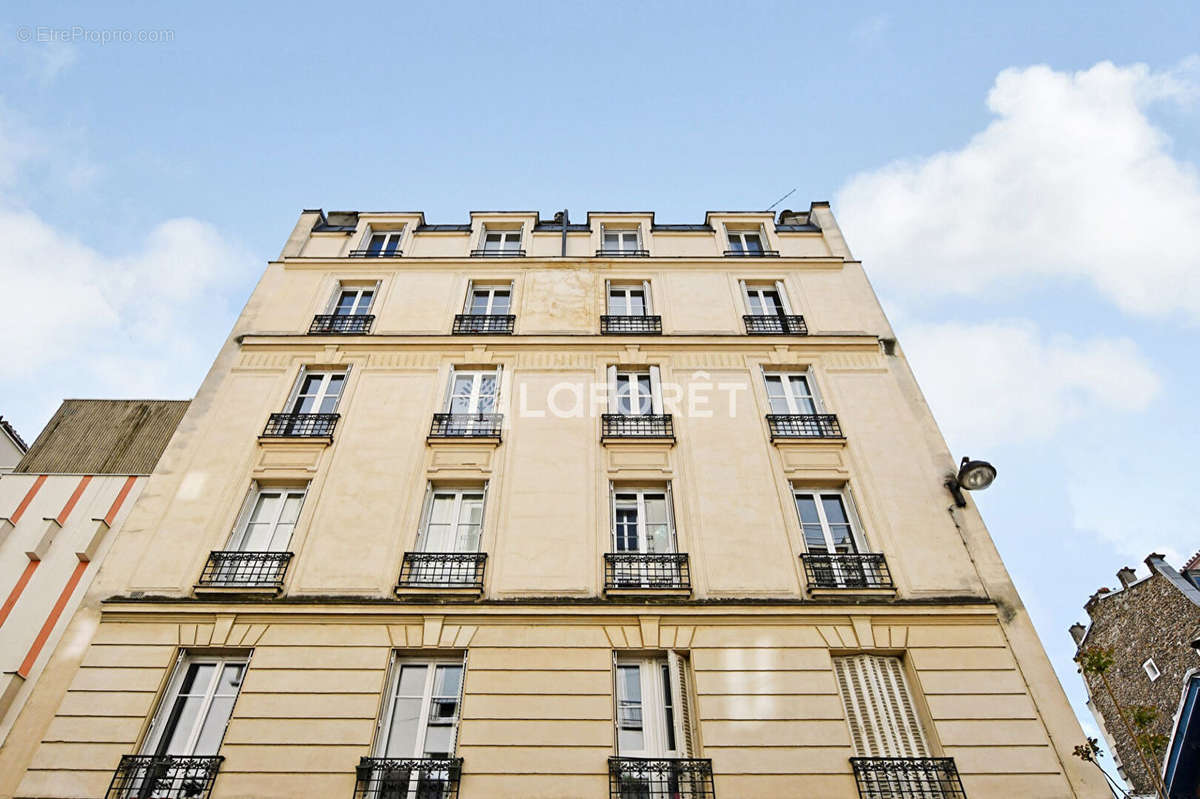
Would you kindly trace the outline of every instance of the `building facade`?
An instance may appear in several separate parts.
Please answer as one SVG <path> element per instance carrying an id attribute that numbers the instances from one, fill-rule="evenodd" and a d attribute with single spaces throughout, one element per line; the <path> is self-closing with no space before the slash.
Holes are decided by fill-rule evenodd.
<path id="1" fill-rule="evenodd" d="M 945 485 L 956 469 L 865 275 L 824 202 L 798 213 L 708 213 L 702 224 L 660 224 L 651 213 L 591 213 L 583 223 L 519 212 L 473 213 L 468 224 L 427 224 L 420 213 L 302 213 L 278 260 L 270 263 L 130 516 L 34 697 L 0 755 L 0 792 L 22 797 L 606 797 L 1103 797 L 1105 784 L 1070 753 L 1084 738 L 974 504 L 955 502 Z"/>
<path id="2" fill-rule="evenodd" d="M 188 402 L 137 400 L 73 400 L 66 400 L 12 471 L 0 477 L 0 509 L 8 515 L 0 518 L 0 700 L 0 748 L 7 742 L 10 730 L 50 660 L 50 656 L 111 545 L 112 531 L 124 520 L 148 481 L 148 477 L 186 410 Z"/>
<path id="3" fill-rule="evenodd" d="M 1116 574 L 1121 587 L 1114 591 L 1102 588 L 1085 603 L 1089 625 L 1076 624 L 1070 629 L 1080 654 L 1094 648 L 1110 651 L 1113 661 L 1105 679 L 1095 674 L 1083 674 L 1090 708 L 1100 727 L 1121 775 L 1138 794 L 1154 795 L 1155 787 L 1136 748 L 1134 735 L 1159 736 L 1165 747 L 1158 756 L 1148 757 L 1149 765 L 1162 777 L 1172 799 L 1195 797 L 1200 789 L 1200 713 L 1196 707 L 1200 689 L 1200 554 L 1176 571 L 1161 555 L 1153 554 L 1146 558 L 1149 575 L 1139 579 L 1133 568 L 1123 568 Z M 1133 725 L 1131 707 L 1154 708 L 1156 716 L 1142 731 Z"/>

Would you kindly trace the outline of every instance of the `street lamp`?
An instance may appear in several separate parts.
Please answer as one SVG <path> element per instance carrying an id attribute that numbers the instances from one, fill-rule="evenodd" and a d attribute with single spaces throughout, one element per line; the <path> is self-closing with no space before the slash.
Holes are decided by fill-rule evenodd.
<path id="1" fill-rule="evenodd" d="M 966 507 L 967 503 L 962 491 L 964 489 L 972 491 L 985 489 L 992 484 L 996 477 L 996 468 L 986 461 L 980 460 L 974 460 L 963 456 L 958 474 L 947 478 L 945 485 L 953 496 L 957 507 Z"/>

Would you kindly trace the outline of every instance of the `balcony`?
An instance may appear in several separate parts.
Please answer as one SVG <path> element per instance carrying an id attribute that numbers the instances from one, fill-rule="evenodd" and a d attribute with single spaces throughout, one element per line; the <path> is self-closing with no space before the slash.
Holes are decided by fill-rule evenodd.
<path id="1" fill-rule="evenodd" d="M 808 335 L 808 331 L 803 315 L 767 315 L 743 315 L 747 335 Z"/>
<path id="2" fill-rule="evenodd" d="M 723 255 L 727 257 L 779 257 L 779 251 L 773 250 L 724 250 Z"/>
<path id="3" fill-rule="evenodd" d="M 860 799 L 965 799 L 966 795 L 953 758 L 869 758 L 851 757 L 851 762 L 858 788 Z"/>
<path id="4" fill-rule="evenodd" d="M 269 589 L 276 593 L 282 590 L 284 577 L 294 553 L 288 552 L 245 551 L 212 551 L 197 584 L 197 589 Z"/>
<path id="5" fill-rule="evenodd" d="M 768 414 L 766 417 L 772 442 L 778 439 L 839 439 L 844 438 L 837 416 L 833 414 Z"/>
<path id="6" fill-rule="evenodd" d="M 378 258 L 397 258 L 402 256 L 402 251 L 398 249 L 371 249 L 354 249 L 349 252 L 349 257 Z"/>
<path id="7" fill-rule="evenodd" d="M 626 553 L 606 553 L 604 567 L 604 586 L 606 592 L 631 593 L 649 593 L 690 594 L 690 568 L 687 553 Z"/>
<path id="8" fill-rule="evenodd" d="M 509 335 L 513 334 L 515 323 L 515 315 L 457 314 L 454 319 L 452 330 L 453 335 Z"/>
<path id="9" fill-rule="evenodd" d="M 649 257 L 649 251 L 642 249 L 625 250 L 619 249 L 600 249 L 595 252 L 596 257 Z"/>
<path id="10" fill-rule="evenodd" d="M 272 413 L 261 435 L 262 438 L 325 438 L 331 441 L 334 429 L 340 417 L 338 413 Z"/>
<path id="11" fill-rule="evenodd" d="M 602 439 L 667 439 L 674 440 L 673 420 L 671 414 L 659 415 L 630 415 L 606 413 L 602 415 Z"/>
<path id="12" fill-rule="evenodd" d="M 711 759 L 655 759 L 612 757 L 609 761 L 610 787 L 610 799 L 715 799 Z"/>
<path id="13" fill-rule="evenodd" d="M 216 775 L 224 758 L 220 756 L 206 757 L 194 757 L 159 755 L 123 755 L 107 792 L 106 799 L 206 799 L 210 795 Z"/>
<path id="14" fill-rule="evenodd" d="M 471 257 L 524 257 L 527 252 L 523 249 L 488 249 L 474 249 L 470 251 Z"/>
<path id="15" fill-rule="evenodd" d="M 884 555 L 877 553 L 838 553 L 826 554 L 806 553 L 801 555 L 809 588 L 834 589 L 895 589 Z"/>
<path id="16" fill-rule="evenodd" d="M 433 439 L 462 438 L 487 438 L 500 439 L 503 419 L 503 414 L 481 413 L 470 414 L 436 413 L 433 418 L 428 438 Z"/>
<path id="17" fill-rule="evenodd" d="M 404 558 L 398 584 L 398 589 L 437 589 L 460 590 L 476 593 L 482 593 L 484 572 L 487 557 L 486 553 L 415 552 L 406 552 Z"/>
<path id="18" fill-rule="evenodd" d="M 400 759 L 362 757 L 356 771 L 355 799 L 431 799 L 458 799 L 463 758 L 422 758 Z"/>
<path id="19" fill-rule="evenodd" d="M 662 335 L 661 315 L 601 315 L 601 333 L 605 335 Z"/>
<path id="20" fill-rule="evenodd" d="M 336 314 L 332 315 L 316 315 L 310 326 L 309 335 L 327 334 L 346 335 L 360 335 L 369 333 L 376 317 L 372 314 Z"/>

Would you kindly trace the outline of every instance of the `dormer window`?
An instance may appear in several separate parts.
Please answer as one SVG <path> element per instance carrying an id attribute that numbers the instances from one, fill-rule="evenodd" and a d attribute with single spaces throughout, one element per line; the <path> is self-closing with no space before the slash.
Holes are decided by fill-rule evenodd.
<path id="1" fill-rule="evenodd" d="M 778 251 L 768 250 L 765 245 L 766 240 L 762 228 L 757 227 L 746 229 L 726 228 L 728 247 L 723 253 L 727 256 L 760 257 L 767 256 L 778 256 Z"/>
<path id="2" fill-rule="evenodd" d="M 597 252 L 597 256 L 644 256 L 649 254 L 646 250 L 641 249 L 640 240 L 640 232 L 637 227 L 629 228 L 612 228 L 606 226 L 602 227 L 601 243 L 601 249 Z"/>
<path id="3" fill-rule="evenodd" d="M 525 254 L 521 247 L 522 237 L 522 232 L 520 228 L 504 229 L 495 229 L 485 227 L 481 240 L 482 247 L 472 251 L 472 256 L 490 256 L 494 257 L 513 256 L 520 256 Z"/>
<path id="4" fill-rule="evenodd" d="M 375 258 L 388 257 L 397 257 L 401 255 L 400 246 L 403 230 L 387 231 L 378 231 L 368 228 L 360 249 L 350 251 L 351 257 L 371 257 Z"/>

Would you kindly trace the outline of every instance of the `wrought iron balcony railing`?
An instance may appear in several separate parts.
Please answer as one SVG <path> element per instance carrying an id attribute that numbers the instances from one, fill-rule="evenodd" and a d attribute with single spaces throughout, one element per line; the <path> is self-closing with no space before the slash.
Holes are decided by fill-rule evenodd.
<path id="1" fill-rule="evenodd" d="M 631 334 L 662 334 L 662 319 L 660 315 L 601 315 L 601 333 L 608 335 Z"/>
<path id="2" fill-rule="evenodd" d="M 269 587 L 282 588 L 284 577 L 294 553 L 288 552 L 246 551 L 212 551 L 198 583 L 201 587 Z"/>
<path id="3" fill-rule="evenodd" d="M 610 799 L 716 799 L 711 759 L 652 759 L 621 757 L 609 758 L 610 788 Z"/>
<path id="4" fill-rule="evenodd" d="M 779 251 L 771 250 L 725 250 L 723 253 L 724 256 L 733 257 L 779 257 Z"/>
<path id="5" fill-rule="evenodd" d="M 363 757 L 357 767 L 354 799 L 458 799 L 463 758 L 422 758 L 400 759 Z"/>
<path id="6" fill-rule="evenodd" d="M 348 335 L 369 333 L 376 317 L 372 314 L 332 314 L 330 315 L 316 315 L 310 325 L 309 334 L 344 334 Z"/>
<path id="7" fill-rule="evenodd" d="M 106 799 L 206 799 L 210 795 L 216 775 L 223 760 L 223 756 L 193 757 L 158 755 L 123 755 L 106 795 Z"/>
<path id="8" fill-rule="evenodd" d="M 649 251 L 644 249 L 625 250 L 619 249 L 601 249 L 596 251 L 596 257 L 649 257 Z"/>
<path id="9" fill-rule="evenodd" d="M 890 589 L 894 586 L 884 555 L 879 553 L 803 553 L 801 557 L 809 587 L 855 589 L 853 588 Z"/>
<path id="10" fill-rule="evenodd" d="M 334 429 L 340 417 L 338 413 L 272 413 L 261 435 L 265 438 L 298 438 L 315 437 L 332 439 Z"/>
<path id="11" fill-rule="evenodd" d="M 808 335 L 808 331 L 803 315 L 771 315 L 743 315 L 747 335 Z"/>
<path id="12" fill-rule="evenodd" d="M 833 414 L 768 414 L 766 417 L 772 441 L 783 438 L 844 438 L 837 416 Z"/>
<path id="13" fill-rule="evenodd" d="M 438 413 L 434 414 L 429 436 L 431 438 L 499 438 L 501 434 L 503 415 L 488 413 L 465 414 L 445 413 Z"/>
<path id="14" fill-rule="evenodd" d="M 851 757 L 851 762 L 861 799 L 965 799 L 966 795 L 953 758 L 869 758 Z"/>
<path id="15" fill-rule="evenodd" d="M 414 552 L 406 552 L 404 558 L 398 585 L 404 588 L 461 588 L 482 590 L 485 565 L 487 557 L 486 553 Z"/>
<path id="16" fill-rule="evenodd" d="M 605 553 L 605 590 L 690 590 L 690 567 L 687 553 L 624 553 Z"/>
<path id="17" fill-rule="evenodd" d="M 452 333 L 456 335 L 487 334 L 511 335 L 514 331 L 515 321 L 515 315 L 457 314 L 454 319 Z"/>
<path id="18" fill-rule="evenodd" d="M 512 250 L 512 249 L 474 249 L 469 253 L 473 257 L 522 257 L 526 255 L 526 251 L 523 249 Z"/>
<path id="19" fill-rule="evenodd" d="M 393 258 L 394 257 L 401 257 L 402 251 L 398 249 L 389 250 L 385 248 L 383 249 L 354 249 L 349 252 L 349 257 Z"/>
<path id="20" fill-rule="evenodd" d="M 628 415 L 607 413 L 602 415 L 602 438 L 667 438 L 674 439 L 673 420 L 671 414 L 659 415 Z"/>

